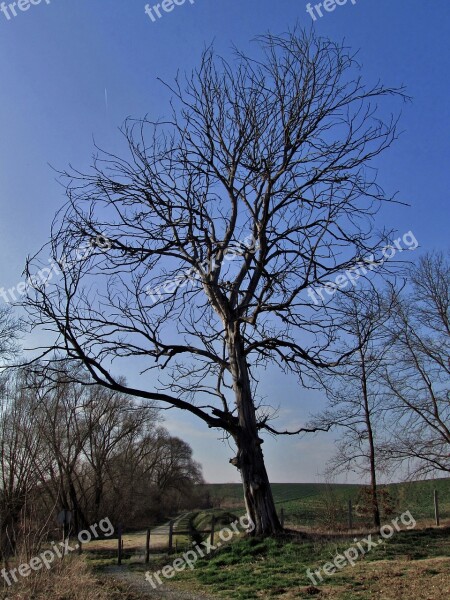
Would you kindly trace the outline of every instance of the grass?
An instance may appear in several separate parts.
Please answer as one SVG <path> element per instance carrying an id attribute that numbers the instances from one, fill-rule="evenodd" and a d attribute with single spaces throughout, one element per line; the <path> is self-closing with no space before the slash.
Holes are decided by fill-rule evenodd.
<path id="1" fill-rule="evenodd" d="M 201 589 L 219 598 L 242 600 L 265 598 L 335 598 L 341 600 L 365 600 L 371 598 L 389 598 L 389 594 L 372 596 L 373 586 L 385 587 L 391 585 L 385 572 L 393 572 L 397 578 L 407 577 L 416 593 L 420 584 L 425 598 L 448 600 L 449 579 L 448 572 L 450 565 L 450 529 L 431 529 L 399 532 L 390 540 L 386 540 L 359 560 L 354 568 L 348 565 L 338 572 L 314 586 L 305 573 L 307 569 L 318 569 L 352 545 L 353 539 L 343 537 L 332 539 L 321 536 L 311 536 L 306 539 L 294 535 L 284 539 L 240 539 L 222 549 L 208 560 L 199 560 L 194 570 L 177 574 L 177 584 L 186 589 Z M 429 578 L 444 581 L 437 587 L 444 595 L 429 595 Z M 413 582 L 415 572 L 422 574 L 420 581 Z"/>
<path id="2" fill-rule="evenodd" d="M 275 539 L 237 538 L 210 556 L 197 561 L 194 570 L 185 570 L 165 584 L 172 590 L 204 593 L 211 597 L 233 600 L 248 600 L 264 598 L 301 599 L 316 597 L 320 600 L 404 600 L 412 598 L 427 600 L 448 600 L 450 596 L 450 522 L 448 527 L 415 529 L 398 533 L 358 559 L 355 566 L 346 565 L 343 569 L 328 577 L 323 574 L 323 581 L 310 582 L 306 573 L 308 567 L 313 572 L 353 545 L 367 535 L 343 532 L 327 535 L 315 532 L 303 533 L 292 531 L 284 537 Z M 217 523 L 215 543 L 219 540 L 217 533 L 224 526 L 235 520 L 235 512 L 215 509 L 195 512 L 190 515 L 189 524 L 199 530 L 208 529 L 214 514 Z M 136 561 L 127 553 L 125 562 L 136 582 L 142 583 L 145 571 L 155 572 L 172 563 L 186 548 L 179 548 L 180 552 L 171 556 L 153 555 L 150 567 Z M 293 496 L 300 488 L 279 486 L 278 491 L 283 493 L 284 505 L 300 503 Z M 112 562 L 95 553 L 94 563 L 98 568 Z M 420 502 L 426 494 L 420 494 L 416 488 L 415 506 L 420 510 Z M 308 495 L 303 494 L 303 502 L 307 505 Z M 349 491 L 343 488 L 343 497 Z M 411 493 L 406 498 L 415 498 Z"/>
<path id="3" fill-rule="evenodd" d="M 279 510 L 284 509 L 287 525 L 293 526 L 326 528 L 332 521 L 343 526 L 347 524 L 347 507 L 349 499 L 355 503 L 361 485 L 342 484 L 272 484 L 272 489 L 276 505 Z M 396 511 L 398 515 L 409 509 L 416 519 L 424 524 L 432 524 L 434 517 L 433 492 L 436 488 L 439 492 L 441 516 L 443 520 L 450 519 L 450 479 L 433 480 L 408 483 L 391 484 L 386 487 L 396 503 Z M 237 511 L 244 506 L 242 488 L 241 484 L 207 484 L 207 488 L 212 499 L 223 508 L 230 508 Z M 364 525 L 364 519 L 354 515 L 355 526 Z"/>
<path id="4" fill-rule="evenodd" d="M 273 484 L 276 505 L 285 511 L 287 524 L 299 525 L 308 535 L 293 532 L 284 538 L 263 540 L 252 538 L 237 538 L 206 559 L 198 561 L 194 570 L 183 571 L 167 583 L 169 589 L 205 592 L 212 597 L 233 600 L 248 600 L 264 598 L 301 599 L 316 597 L 320 600 L 400 600 L 414 598 L 426 600 L 448 600 L 450 596 L 450 519 L 447 527 L 417 529 L 397 534 L 359 559 L 354 567 L 348 566 L 314 585 L 306 576 L 306 569 L 316 570 L 353 544 L 354 535 L 359 539 L 366 535 L 353 532 L 350 538 L 345 530 L 333 537 L 319 533 L 326 530 L 326 516 L 331 506 L 339 506 L 344 524 L 348 499 L 356 500 L 360 486 L 347 484 L 330 487 L 324 484 Z M 443 522 L 450 517 L 450 479 L 435 481 L 390 485 L 389 492 L 396 500 L 398 514 L 409 510 L 418 522 L 431 524 L 433 519 L 433 490 L 438 488 Z M 208 485 L 211 496 L 220 500 L 221 508 L 197 511 L 186 515 L 176 523 L 175 531 L 193 530 L 199 532 L 210 528 L 212 515 L 216 521 L 216 544 L 220 529 L 234 521 L 243 511 L 242 490 L 240 484 Z M 136 581 L 143 582 L 143 572 L 149 569 L 143 562 L 146 532 L 127 532 L 124 536 L 124 563 Z M 92 542 L 84 547 L 89 564 L 94 567 L 92 584 L 97 590 L 103 568 L 113 563 L 116 556 L 117 539 Z M 167 539 L 163 535 L 152 538 L 153 555 L 150 570 L 155 571 L 176 559 L 159 554 L 156 544 L 167 545 Z M 119 587 L 108 590 L 109 598 L 139 598 L 118 583 Z M 191 539 L 178 535 L 179 554 L 191 547 Z M 21 598 L 44 598 L 25 594 Z M 72 600 L 70 593 L 60 598 Z M 102 592 L 94 598 L 103 599 Z M 112 586 L 110 579 L 104 586 Z M 382 521 L 389 524 L 391 517 Z"/>

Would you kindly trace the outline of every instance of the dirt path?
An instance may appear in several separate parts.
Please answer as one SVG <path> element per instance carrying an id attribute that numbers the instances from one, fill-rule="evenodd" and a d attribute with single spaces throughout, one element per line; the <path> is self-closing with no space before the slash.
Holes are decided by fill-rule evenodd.
<path id="1" fill-rule="evenodd" d="M 164 534 L 168 536 L 169 532 L 170 521 L 167 522 L 159 526 L 152 529 L 151 531 L 153 535 L 158 534 L 156 535 L 160 535 Z M 189 511 L 178 516 L 177 518 L 173 520 L 174 531 L 175 533 L 179 523 L 190 514 L 191 514 Z"/>
<path id="2" fill-rule="evenodd" d="M 144 579 L 143 573 L 129 571 L 126 566 L 111 566 L 104 569 L 104 574 L 112 577 L 127 584 L 134 591 L 140 594 L 144 598 L 149 598 L 157 600 L 214 600 L 212 597 L 196 593 L 183 592 L 163 585 L 156 590 Z"/>

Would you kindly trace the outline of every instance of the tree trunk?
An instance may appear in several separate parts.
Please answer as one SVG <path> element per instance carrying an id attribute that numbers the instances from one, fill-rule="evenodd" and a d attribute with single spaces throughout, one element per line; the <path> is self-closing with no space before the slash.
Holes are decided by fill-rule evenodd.
<path id="1" fill-rule="evenodd" d="M 8 559 L 15 554 L 17 546 L 17 533 L 20 511 L 12 510 L 6 506 L 6 510 L 2 510 L 3 513 L 0 528 L 0 550 L 1 558 L 6 566 L 8 565 Z"/>
<path id="2" fill-rule="evenodd" d="M 375 455 L 376 451 L 372 426 L 367 381 L 367 373 L 364 353 L 360 351 L 362 370 L 362 386 L 364 405 L 365 421 L 368 435 L 369 451 L 371 486 L 372 519 L 375 527 L 380 531 L 381 523 L 380 512 L 379 508 L 377 488 L 376 458 Z"/>
<path id="3" fill-rule="evenodd" d="M 94 506 L 94 522 L 97 523 L 101 519 L 100 512 L 100 507 L 102 502 L 103 496 L 103 482 L 102 473 L 99 471 L 97 471 L 95 477 L 95 483 Z"/>
<path id="4" fill-rule="evenodd" d="M 252 435 L 251 428 L 241 430 L 237 439 L 238 453 L 237 458 L 232 461 L 240 471 L 243 485 L 245 503 L 248 515 L 255 525 L 254 535 L 268 536 L 280 533 L 282 529 L 276 510 L 270 484 L 265 466 L 263 453 L 261 448 L 262 440 Z"/>
<path id="5" fill-rule="evenodd" d="M 71 530 L 75 532 L 75 533 L 79 533 L 82 529 L 87 528 L 88 524 L 87 520 L 81 507 L 78 498 L 77 492 L 75 488 L 74 482 L 72 480 L 73 472 L 69 472 L 68 475 L 69 497 L 70 497 L 72 508 L 72 517 Z"/>
<path id="6" fill-rule="evenodd" d="M 228 334 L 229 355 L 238 415 L 239 425 L 233 435 L 239 453 L 230 462 L 240 470 L 243 485 L 245 502 L 248 515 L 255 525 L 253 535 L 268 536 L 280 533 L 282 529 L 276 510 L 269 480 L 265 466 L 263 453 L 261 446 L 263 441 L 258 434 L 255 406 L 252 398 L 249 371 L 239 334 L 234 330 Z"/>

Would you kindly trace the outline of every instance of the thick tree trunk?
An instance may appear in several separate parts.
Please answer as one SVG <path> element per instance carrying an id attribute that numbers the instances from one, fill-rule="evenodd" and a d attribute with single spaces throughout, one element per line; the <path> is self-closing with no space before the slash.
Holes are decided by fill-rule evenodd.
<path id="1" fill-rule="evenodd" d="M 237 457 L 229 461 L 240 470 L 244 491 L 244 495 L 247 512 L 255 526 L 253 535 L 269 536 L 280 533 L 282 529 L 276 510 L 269 480 L 265 466 L 263 453 L 261 447 L 263 440 L 259 437 L 258 432 L 255 408 L 251 391 L 249 371 L 243 350 L 243 346 L 236 330 L 228 334 L 231 370 L 233 377 L 233 387 L 235 393 L 239 424 L 234 436 L 238 451 Z"/>
<path id="2" fill-rule="evenodd" d="M 276 510 L 270 484 L 264 462 L 264 458 L 261 446 L 262 441 L 258 437 L 254 437 L 249 430 L 242 430 L 237 441 L 238 447 L 238 454 L 236 458 L 236 466 L 240 469 L 243 486 L 245 502 L 248 515 L 255 525 L 254 535 L 268 536 L 280 533 L 282 529 Z"/>

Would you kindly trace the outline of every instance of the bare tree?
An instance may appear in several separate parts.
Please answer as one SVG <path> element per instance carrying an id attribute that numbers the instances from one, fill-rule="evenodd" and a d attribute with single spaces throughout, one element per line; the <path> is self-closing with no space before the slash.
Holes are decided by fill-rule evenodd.
<path id="1" fill-rule="evenodd" d="M 376 255 L 385 237 L 374 233 L 373 216 L 383 202 L 391 200 L 376 182 L 372 160 L 389 147 L 396 136 L 396 118 L 384 118 L 378 107 L 383 98 L 403 95 L 401 90 L 363 83 L 354 57 L 340 44 L 296 32 L 277 37 L 261 36 L 255 59 L 237 52 L 233 64 L 217 58 L 212 50 L 205 51 L 199 68 L 183 82 L 178 77 L 171 89 L 173 114 L 157 123 L 147 119 L 126 122 L 123 130 L 130 157 L 122 158 L 105 152 L 95 156 L 91 173 L 67 172 L 67 204 L 54 223 L 50 247 L 53 258 L 62 270 L 60 283 L 36 285 L 26 302 L 33 325 L 52 328 L 59 336 L 44 356 L 59 352 L 84 364 L 95 381 L 111 389 L 162 403 L 191 413 L 233 439 L 238 454 L 230 461 L 240 470 L 248 515 L 255 521 L 255 534 L 273 534 L 281 530 L 262 453 L 263 433 L 290 435 L 303 431 L 279 431 L 269 424 L 271 413 L 261 407 L 257 389 L 258 371 L 270 363 L 301 378 L 306 367 L 324 367 L 341 360 L 333 351 L 334 317 L 318 314 L 307 288 L 328 282 L 330 277 Z M 125 385 L 115 377 L 110 361 L 134 357 L 147 376 L 143 384 Z M 93 239 L 92 251 L 78 261 L 74 258 L 78 248 Z M 30 275 L 40 262 L 38 257 L 27 264 Z"/>
<path id="2" fill-rule="evenodd" d="M 72 510 L 73 516 L 72 527 L 77 531 L 93 522 L 97 522 L 106 515 L 111 519 L 121 521 L 126 511 L 128 525 L 159 515 L 165 516 L 175 510 L 172 506 L 186 507 L 194 493 L 194 487 L 202 481 L 201 468 L 192 458 L 192 449 L 180 439 L 171 437 L 164 428 L 160 427 L 161 417 L 151 401 L 139 406 L 130 396 L 94 383 L 83 369 L 72 367 L 63 361 L 44 366 L 37 364 L 25 371 L 25 387 L 28 391 L 26 413 L 32 415 L 33 433 L 40 442 L 39 460 L 33 463 L 33 471 L 39 482 L 40 494 L 52 508 Z"/>
<path id="3" fill-rule="evenodd" d="M 397 463 L 409 463 L 409 474 L 416 477 L 450 472 L 450 333 L 450 267 L 447 255 L 441 252 L 426 254 L 410 271 L 412 288 L 409 294 L 405 293 L 396 297 L 395 309 L 390 322 L 391 340 L 390 360 L 385 379 L 388 387 L 388 397 L 391 410 L 391 440 L 384 448 L 387 457 Z"/>
<path id="4" fill-rule="evenodd" d="M 27 386 L 32 396 L 28 404 L 28 412 L 34 416 L 34 428 L 41 441 L 41 454 L 45 454 L 46 459 L 41 461 L 42 465 L 35 464 L 34 469 L 40 476 L 41 484 L 57 507 L 73 510 L 73 526 L 76 531 L 103 517 L 104 493 L 111 463 L 117 455 L 123 452 L 127 444 L 134 443 L 152 430 L 158 421 L 154 407 L 150 405 L 138 407 L 133 404 L 132 399 L 124 394 L 95 385 L 84 370 L 71 368 L 68 364 L 56 363 L 43 368 L 38 366 L 27 372 Z"/>
<path id="5" fill-rule="evenodd" d="M 30 465 L 33 460 L 33 445 L 30 430 L 30 422 L 24 410 L 24 400 L 16 374 L 5 369 L 0 371 L 0 534 L 0 553 L 3 560 L 7 560 L 8 556 L 14 552 L 17 539 L 17 529 L 20 513 L 25 503 L 33 479 Z M 0 306 L 0 362 L 0 366 L 7 367 L 9 360 L 17 354 L 18 350 L 17 342 L 19 331 L 19 323 L 14 317 L 12 310 L 9 306 Z"/>
<path id="6" fill-rule="evenodd" d="M 335 473 L 351 470 L 366 478 L 368 473 L 370 478 L 371 512 L 374 526 L 379 529 L 381 524 L 377 487 L 378 447 L 383 439 L 383 416 L 386 409 L 383 402 L 385 393 L 383 378 L 387 351 L 386 342 L 387 338 L 385 326 L 390 317 L 391 305 L 386 297 L 373 288 L 359 291 L 353 291 L 340 298 L 337 304 L 337 312 L 340 316 L 340 336 L 342 340 L 342 354 L 352 347 L 356 347 L 357 351 L 349 356 L 340 366 L 331 373 L 326 371 L 318 373 L 318 378 L 326 391 L 331 406 L 312 421 L 311 427 L 324 427 L 331 424 L 343 429 L 344 434 L 338 441 L 338 452 L 329 467 Z"/>
<path id="7" fill-rule="evenodd" d="M 88 498 L 88 505 L 94 506 L 91 511 L 91 519 L 96 523 L 103 515 L 102 510 L 107 501 L 104 497 L 108 479 L 111 474 L 111 463 L 131 445 L 140 446 L 143 439 L 147 436 L 156 437 L 154 429 L 159 420 L 156 410 L 151 405 L 136 407 L 129 396 L 98 386 L 89 387 L 89 399 L 84 416 L 89 433 L 83 452 L 89 475 L 82 484 L 86 494 L 90 492 L 86 479 L 91 479 L 92 485 L 93 499 Z M 117 472 L 119 486 L 123 485 L 122 474 Z"/>
<path id="8" fill-rule="evenodd" d="M 17 354 L 18 348 L 17 342 L 18 336 L 20 330 L 19 323 L 13 316 L 12 309 L 8 306 L 0 306 L 0 359 L 5 360 Z"/>
<path id="9" fill-rule="evenodd" d="M 182 510 L 199 507 L 203 491 L 199 485 L 203 482 L 200 464 L 193 460 L 192 450 L 186 442 L 170 436 L 165 428 L 159 427 L 155 430 L 147 429 L 143 435 L 127 437 L 105 466 L 106 475 L 104 484 L 105 492 L 104 505 L 107 509 L 105 513 L 122 519 L 126 510 L 127 524 L 141 526 L 161 518 L 166 518 Z"/>
<path id="10" fill-rule="evenodd" d="M 40 459 L 40 440 L 35 427 L 35 415 L 29 411 L 29 393 L 25 387 L 21 372 L 11 371 L 3 379 L 1 392 L 0 417 L 0 555 L 6 561 L 10 555 L 15 552 L 19 536 L 20 524 L 22 513 L 38 481 L 37 472 L 35 468 Z"/>

